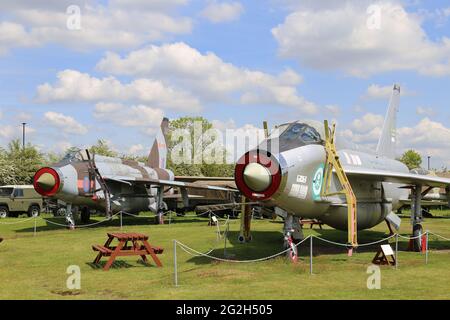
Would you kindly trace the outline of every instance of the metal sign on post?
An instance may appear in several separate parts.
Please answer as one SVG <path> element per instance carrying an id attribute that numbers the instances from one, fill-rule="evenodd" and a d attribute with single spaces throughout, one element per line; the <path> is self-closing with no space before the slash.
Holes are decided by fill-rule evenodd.
<path id="1" fill-rule="evenodd" d="M 313 272 L 313 236 L 310 236 L 310 273 L 312 276 Z"/>
<path id="2" fill-rule="evenodd" d="M 174 250 L 174 281 L 175 287 L 178 287 L 178 282 L 177 265 L 177 241 L 175 240 L 173 240 Z"/>

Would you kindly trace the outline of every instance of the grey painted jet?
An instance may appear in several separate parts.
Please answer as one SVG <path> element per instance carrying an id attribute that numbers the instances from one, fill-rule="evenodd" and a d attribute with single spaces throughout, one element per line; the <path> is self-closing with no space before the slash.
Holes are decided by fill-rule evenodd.
<path id="1" fill-rule="evenodd" d="M 151 150 L 146 164 L 135 161 L 90 154 L 87 150 L 77 150 L 66 155 L 62 161 L 54 165 L 38 170 L 34 178 L 34 186 L 36 191 L 43 196 L 55 198 L 67 203 L 66 217 L 71 228 L 75 224 L 72 214 L 72 206 L 82 208 L 81 217 L 83 222 L 89 221 L 90 209 L 99 209 L 110 215 L 121 211 L 129 213 L 137 213 L 150 210 L 155 213 L 159 223 L 163 223 L 163 215 L 167 207 L 164 201 L 165 197 L 173 198 L 173 189 L 178 188 L 184 203 L 187 208 L 189 197 L 187 189 L 199 189 L 225 191 L 229 192 L 234 191 L 227 188 L 184 182 L 188 177 L 181 177 L 180 181 L 176 181 L 173 173 L 166 168 L 167 152 L 167 136 L 169 121 L 164 118 Z"/>
<path id="2" fill-rule="evenodd" d="M 238 162 L 235 169 L 235 180 L 238 188 L 246 198 L 274 207 L 277 214 L 285 219 L 284 233 L 287 244 L 303 239 L 302 231 L 297 218 L 317 219 L 334 228 L 341 230 L 349 230 L 347 198 L 342 194 L 328 195 L 343 189 L 334 170 L 331 179 L 330 192 L 325 195 L 323 191 L 327 153 L 325 147 L 325 127 L 322 123 L 302 120 L 278 126 L 264 142 L 255 149 L 245 154 Z M 400 87 L 395 84 L 377 150 L 370 151 L 345 141 L 342 135 L 337 135 L 335 144 L 340 163 L 350 183 L 357 200 L 357 230 L 370 229 L 386 220 L 398 228 L 401 221 L 394 213 L 412 193 L 413 207 L 411 220 L 415 237 L 422 233 L 422 218 L 421 201 L 432 188 L 442 187 L 446 189 L 446 201 L 450 202 L 450 179 L 417 174 L 410 172 L 404 164 L 396 160 L 396 120 L 400 97 Z M 418 239 L 415 243 L 416 250 L 420 248 L 421 243 Z M 423 187 L 430 187 L 423 193 Z"/>

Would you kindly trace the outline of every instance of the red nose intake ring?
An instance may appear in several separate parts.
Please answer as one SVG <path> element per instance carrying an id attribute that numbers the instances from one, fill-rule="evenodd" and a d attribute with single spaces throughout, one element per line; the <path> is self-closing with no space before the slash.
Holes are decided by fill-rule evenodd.
<path id="1" fill-rule="evenodd" d="M 59 190 L 61 183 L 60 178 L 58 174 L 55 169 L 50 168 L 46 167 L 41 169 L 37 171 L 34 177 L 33 184 L 35 189 L 40 195 L 48 197 L 56 194 Z"/>
<path id="2" fill-rule="evenodd" d="M 238 188 L 244 196 L 252 200 L 257 201 L 268 200 L 277 192 L 281 184 L 282 177 L 281 170 L 278 160 L 268 152 L 263 150 L 255 150 L 247 153 L 238 161 L 235 170 L 235 181 Z"/>

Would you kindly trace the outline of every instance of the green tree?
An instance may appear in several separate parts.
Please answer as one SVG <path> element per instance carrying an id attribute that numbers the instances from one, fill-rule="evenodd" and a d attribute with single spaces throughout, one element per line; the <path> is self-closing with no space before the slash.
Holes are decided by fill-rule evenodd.
<path id="1" fill-rule="evenodd" d="M 36 171 L 46 164 L 43 154 L 37 150 L 35 146 L 28 144 L 24 149 L 18 139 L 10 142 L 6 151 L 4 151 L 3 159 L 3 163 L 6 168 L 1 171 L 5 171 L 2 179 L 6 182 L 17 184 L 30 184 L 33 182 L 33 178 Z"/>
<path id="2" fill-rule="evenodd" d="M 173 171 L 175 175 L 182 176 L 188 175 L 193 176 L 222 177 L 227 177 L 233 175 L 234 166 L 225 163 L 226 155 L 225 150 L 222 150 L 223 157 L 220 164 L 213 163 L 209 164 L 204 161 L 193 161 L 196 158 L 203 154 L 208 145 L 216 141 L 206 141 L 204 134 L 207 131 L 213 128 L 213 125 L 206 119 L 202 117 L 183 117 L 178 119 L 171 121 L 169 126 L 168 149 L 169 154 L 168 159 L 168 168 Z M 192 148 L 189 155 L 191 163 L 175 163 L 171 156 L 173 148 L 178 144 L 182 143 L 186 136 Z M 185 134 L 176 138 L 173 135 L 175 130 L 184 130 Z M 196 159 L 201 160 L 201 157 Z"/>
<path id="3" fill-rule="evenodd" d="M 15 172 L 16 174 L 16 170 L 12 162 L 8 157 L 6 151 L 2 148 L 0 148 L 0 185 L 12 185 L 17 183 L 16 177 Z"/>
<path id="4" fill-rule="evenodd" d="M 421 165 L 423 161 L 421 156 L 417 151 L 413 150 L 407 150 L 403 155 L 400 160 L 402 162 L 407 166 L 410 170 L 420 168 Z"/>
<path id="5" fill-rule="evenodd" d="M 118 157 L 118 153 L 111 149 L 111 148 L 105 140 L 100 139 L 100 140 L 97 141 L 97 143 L 89 148 L 89 152 L 92 154 L 93 154 L 110 157 Z"/>

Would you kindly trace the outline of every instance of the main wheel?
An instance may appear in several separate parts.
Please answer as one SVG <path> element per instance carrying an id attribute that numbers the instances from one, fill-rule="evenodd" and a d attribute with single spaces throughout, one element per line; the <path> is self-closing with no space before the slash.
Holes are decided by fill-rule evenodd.
<path id="1" fill-rule="evenodd" d="M 164 223 L 164 213 L 161 211 L 157 213 L 155 217 L 155 223 L 158 225 L 163 225 Z"/>
<path id="2" fill-rule="evenodd" d="M 415 252 L 421 252 L 422 250 L 422 243 L 423 229 L 422 225 L 418 224 L 414 226 L 413 233 L 413 238 L 414 236 L 413 243 L 413 247 Z"/>
<path id="3" fill-rule="evenodd" d="M 36 205 L 32 205 L 32 207 L 31 205 L 28 211 L 28 217 L 38 217 L 40 214 L 40 207 Z"/>
<path id="4" fill-rule="evenodd" d="M 82 223 L 86 224 L 90 222 L 90 216 L 91 214 L 89 208 L 85 207 L 87 208 L 83 208 L 81 212 L 81 219 Z"/>
<path id="5" fill-rule="evenodd" d="M 0 218 L 3 218 L 1 219 L 8 217 L 9 213 L 8 207 L 4 206 L 0 206 Z"/>

